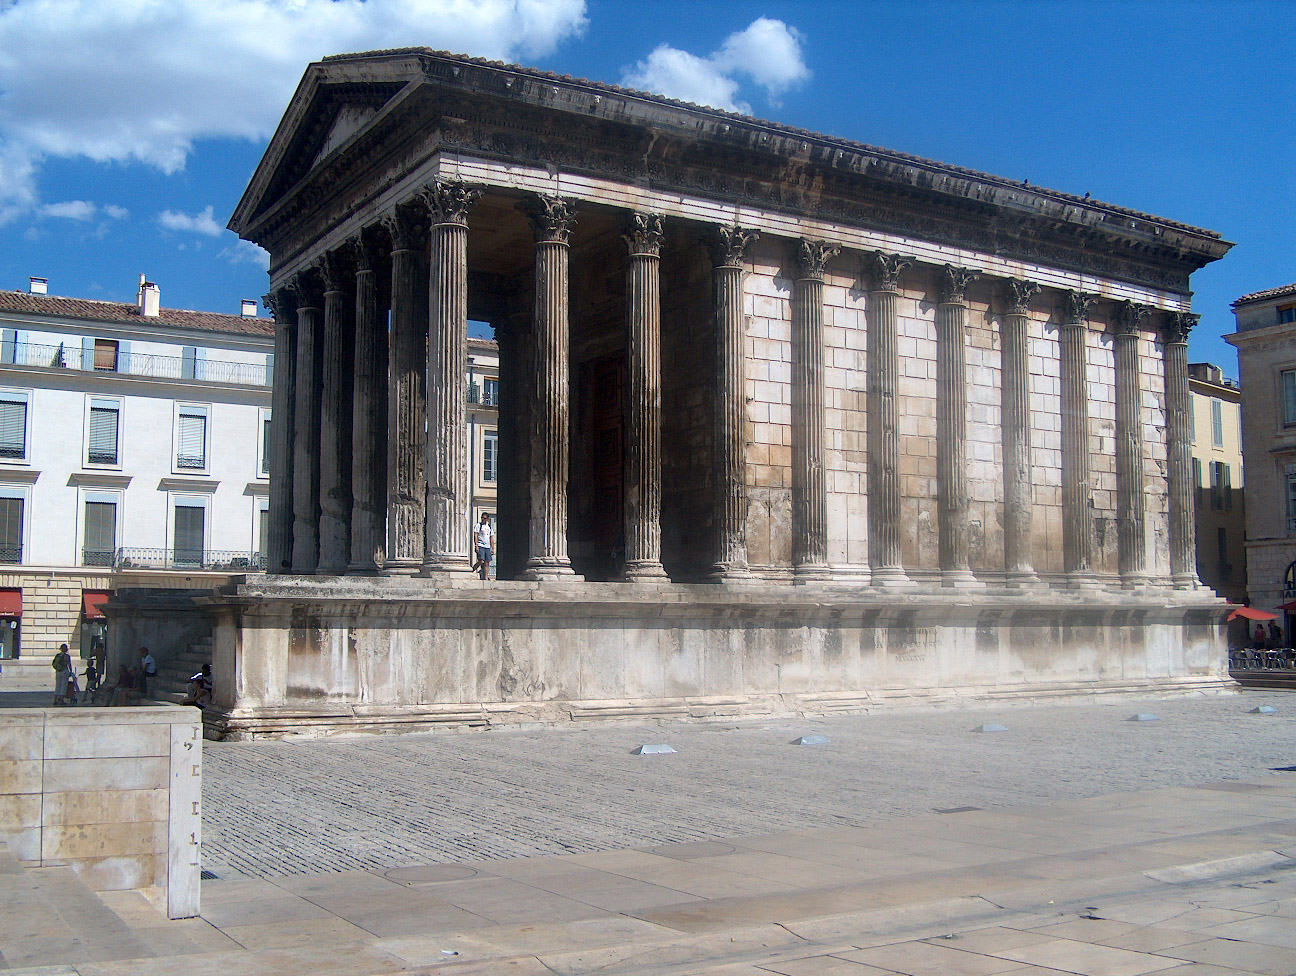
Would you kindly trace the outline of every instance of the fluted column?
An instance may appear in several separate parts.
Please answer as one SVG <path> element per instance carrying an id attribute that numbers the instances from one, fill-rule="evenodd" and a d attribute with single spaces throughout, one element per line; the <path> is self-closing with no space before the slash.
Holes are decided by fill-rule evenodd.
<path id="1" fill-rule="evenodd" d="M 567 550 L 567 504 L 569 469 L 569 294 L 568 280 L 569 238 L 574 218 L 572 202 L 556 197 L 538 196 L 527 209 L 536 235 L 533 381 L 535 396 L 532 418 L 529 480 L 532 500 L 530 523 L 530 551 L 523 575 L 525 579 L 540 580 L 574 577 Z"/>
<path id="2" fill-rule="evenodd" d="M 745 256 L 759 232 L 738 227 L 718 226 L 712 239 L 714 310 L 717 341 L 715 382 L 714 483 L 714 557 L 711 578 L 720 583 L 750 579 L 747 552 L 747 521 L 748 501 L 746 486 L 745 379 L 746 326 L 743 305 L 743 275 Z"/>
<path id="3" fill-rule="evenodd" d="M 381 218 L 391 243 L 391 303 L 388 345 L 387 430 L 387 538 L 385 572 L 410 574 L 421 566 L 425 547 L 425 488 L 424 473 L 426 446 L 425 389 L 426 359 L 425 353 L 427 288 L 422 287 L 422 260 L 419 251 L 419 228 L 404 211 L 397 210 Z"/>
<path id="4" fill-rule="evenodd" d="M 976 584 L 969 567 L 968 532 L 969 507 L 966 468 L 967 402 L 966 373 L 966 288 L 978 275 L 971 270 L 946 264 L 941 275 L 940 300 L 936 313 L 937 346 L 937 472 L 939 559 L 944 587 L 961 587 Z"/>
<path id="5" fill-rule="evenodd" d="M 321 297 L 314 276 L 308 272 L 297 275 L 290 286 L 297 299 L 297 334 L 295 379 L 296 397 L 293 404 L 293 523 L 292 571 L 295 575 L 315 572 L 319 553 L 319 503 L 320 385 Z"/>
<path id="6" fill-rule="evenodd" d="M 1127 301 L 1117 306 L 1114 345 L 1116 396 L 1115 404 L 1118 562 L 1123 587 L 1134 588 L 1146 585 L 1145 486 L 1143 450 L 1143 426 L 1141 420 L 1141 381 L 1139 363 L 1139 329 L 1150 313 L 1150 309 Z"/>
<path id="7" fill-rule="evenodd" d="M 362 234 L 352 239 L 350 245 L 355 263 L 355 332 L 353 417 L 351 551 L 349 573 L 374 573 L 383 567 L 385 553 L 386 500 L 387 328 L 380 316 L 375 264 L 377 256 L 373 241 Z"/>
<path id="8" fill-rule="evenodd" d="M 291 297 L 284 289 L 263 296 L 263 304 L 273 312 L 275 323 L 274 380 L 271 411 L 268 536 L 266 543 L 268 574 L 290 573 L 292 566 L 293 520 L 293 405 L 296 398 L 295 384 L 296 370 L 296 317 Z"/>
<path id="9" fill-rule="evenodd" d="M 322 358 L 322 385 L 320 401 L 320 505 L 319 556 L 316 572 L 320 574 L 343 574 L 350 560 L 352 400 L 353 310 L 348 286 L 352 273 L 345 255 L 340 252 L 328 252 L 321 261 L 320 268 L 324 281 L 324 310 Z"/>
<path id="10" fill-rule="evenodd" d="M 423 572 L 469 572 L 471 565 L 470 501 L 466 459 L 467 333 L 467 213 L 480 192 L 461 183 L 433 181 L 419 193 L 430 214 L 429 321 L 427 360 L 427 529 Z"/>
<path id="11" fill-rule="evenodd" d="M 1087 375 L 1087 316 L 1094 296 L 1066 290 L 1063 294 L 1063 321 L 1059 328 L 1062 443 L 1063 559 L 1069 587 L 1083 588 L 1097 586 L 1092 570 L 1093 524 L 1091 501 Z"/>
<path id="12" fill-rule="evenodd" d="M 840 251 L 837 245 L 803 239 L 798 243 L 797 270 L 791 305 L 792 329 L 792 557 L 795 582 L 802 583 L 830 579 L 827 555 L 827 492 L 825 476 L 824 334 L 823 281 L 827 262 Z"/>
<path id="13" fill-rule="evenodd" d="M 1001 421 L 1003 452 L 1004 501 L 1004 553 L 1006 581 L 1010 586 L 1028 585 L 1038 581 L 1032 559 L 1033 507 L 1031 441 L 1031 430 L 1028 316 L 1031 299 L 1039 290 L 1039 284 L 1019 279 L 1008 279 L 1005 286 L 1006 308 L 1001 330 Z"/>
<path id="14" fill-rule="evenodd" d="M 1189 395 L 1187 341 L 1189 333 L 1201 316 L 1191 313 L 1173 313 L 1168 316 L 1164 331 L 1163 364 L 1165 388 L 1169 517 L 1168 536 L 1172 585 L 1178 589 L 1192 589 L 1201 585 L 1197 576 L 1195 528 L 1191 468 L 1191 433 L 1189 427 Z"/>
<path id="15" fill-rule="evenodd" d="M 867 261 L 872 284 L 867 310 L 868 348 L 868 457 L 870 557 L 873 585 L 885 587 L 905 586 L 910 583 L 902 565 L 900 534 L 900 497 L 898 403 L 898 295 L 900 273 L 912 263 L 908 258 L 878 251 Z"/>
<path id="16" fill-rule="evenodd" d="M 660 215 L 636 213 L 631 216 L 630 232 L 624 237 L 629 250 L 627 277 L 627 342 L 628 402 L 626 406 L 627 430 L 625 457 L 625 580 L 630 581 L 665 582 L 668 578 L 661 564 L 661 447 L 660 251 L 663 233 Z"/>

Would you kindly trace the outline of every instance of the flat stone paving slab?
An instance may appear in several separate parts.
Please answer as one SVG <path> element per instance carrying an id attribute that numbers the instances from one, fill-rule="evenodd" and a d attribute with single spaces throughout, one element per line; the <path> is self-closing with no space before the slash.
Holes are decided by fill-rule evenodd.
<path id="1" fill-rule="evenodd" d="M 880 845 L 888 853 L 919 853 L 953 863 L 988 858 L 996 827 L 986 824 L 976 847 L 965 843 L 977 811 L 1027 807 L 1000 827 L 1005 844 L 1029 834 L 1039 856 L 1084 848 L 1094 836 L 1128 841 L 1177 835 L 1176 811 L 1130 803 L 1114 810 L 1107 803 L 1075 811 L 1073 835 L 1039 834 L 1030 805 L 1119 793 L 1247 779 L 1296 762 L 1296 699 L 1281 692 L 1249 691 L 1198 697 L 1090 701 L 1070 699 L 992 709 L 950 709 L 715 724 L 591 725 L 287 741 L 207 742 L 204 748 L 204 868 L 221 878 L 284 875 L 721 842 L 737 836 L 876 824 L 899 817 L 928 816 L 930 828 Z M 670 741 L 675 755 L 635 757 L 629 751 L 643 741 Z M 832 742 L 812 749 L 790 745 L 795 736 L 824 733 Z M 1232 815 L 1250 821 L 1269 818 L 1273 810 L 1240 811 L 1231 803 Z M 988 721 L 1009 729 L 992 737 L 971 732 Z M 1139 709 L 1158 713 L 1157 723 L 1126 722 Z M 1279 709 L 1273 716 L 1250 713 L 1262 703 Z M 722 865 L 724 852 L 697 853 Z M 969 813 L 956 827 L 948 810 Z"/>

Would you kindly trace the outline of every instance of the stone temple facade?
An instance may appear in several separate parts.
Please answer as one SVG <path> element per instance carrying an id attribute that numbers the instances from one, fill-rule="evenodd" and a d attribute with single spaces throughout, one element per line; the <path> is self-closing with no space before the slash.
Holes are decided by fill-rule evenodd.
<path id="1" fill-rule="evenodd" d="M 230 735 L 552 718 L 859 708 L 895 698 L 1214 685 L 1221 679 L 1221 601 L 1195 579 L 1186 340 L 1193 323 L 1188 275 L 1231 247 L 1214 233 L 1133 211 L 860 144 L 587 81 L 421 49 L 334 56 L 309 67 L 229 226 L 269 250 L 277 336 L 268 575 L 197 600 L 214 642 L 217 726 Z M 472 577 L 465 433 L 467 322 L 493 325 L 500 349 L 498 582 Z M 172 613 L 160 604 L 133 611 L 141 635 Z"/>

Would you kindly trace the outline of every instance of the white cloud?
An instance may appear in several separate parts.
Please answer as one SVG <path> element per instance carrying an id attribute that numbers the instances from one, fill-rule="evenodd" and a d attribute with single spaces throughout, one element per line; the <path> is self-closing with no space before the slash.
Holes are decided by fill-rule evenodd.
<path id="1" fill-rule="evenodd" d="M 270 253 L 252 242 L 240 239 L 235 241 L 232 245 L 221 250 L 217 256 L 226 260 L 233 264 L 248 263 L 268 272 L 270 264 Z"/>
<path id="2" fill-rule="evenodd" d="M 97 208 L 94 203 L 82 200 L 72 200 L 44 205 L 38 209 L 40 214 L 47 217 L 70 219 L 80 221 L 88 221 L 94 218 Z"/>
<path id="3" fill-rule="evenodd" d="M 225 228 L 214 218 L 214 205 L 208 205 L 203 211 L 191 215 L 169 210 L 162 211 L 158 217 L 158 222 L 165 228 L 172 230 L 185 231 L 211 236 L 220 236 L 225 232 Z"/>
<path id="4" fill-rule="evenodd" d="M 744 76 L 764 89 L 768 99 L 773 102 L 785 91 L 811 77 L 802 55 L 802 37 L 799 32 L 782 21 L 761 17 L 744 29 L 728 36 L 719 49 L 707 57 L 700 57 L 665 44 L 659 45 L 648 57 L 625 70 L 620 81 L 625 85 L 712 107 L 751 114 L 751 105 L 737 98 L 740 87 L 739 76 Z"/>
<path id="5" fill-rule="evenodd" d="M 330 54 L 406 46 L 426 46 L 507 60 L 543 55 L 585 27 L 585 0 L 225 0 L 113 0 L 0 0 L 0 197 L 0 223 L 36 206 L 35 181 L 44 158 L 82 156 L 98 161 L 139 161 L 171 174 L 183 168 L 195 140 L 205 138 L 265 139 L 270 135 L 308 62 Z"/>
<path id="6" fill-rule="evenodd" d="M 129 215 L 129 209 L 120 206 L 108 204 L 102 208 L 104 213 L 109 217 L 115 219 L 126 219 Z"/>

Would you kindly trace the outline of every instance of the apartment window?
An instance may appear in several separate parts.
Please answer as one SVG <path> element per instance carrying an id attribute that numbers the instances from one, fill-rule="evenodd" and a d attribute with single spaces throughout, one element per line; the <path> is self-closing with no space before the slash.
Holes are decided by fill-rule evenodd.
<path id="1" fill-rule="evenodd" d="M 0 394 L 0 459 L 25 460 L 27 456 L 27 429 L 28 393 L 5 392 Z"/>
<path id="2" fill-rule="evenodd" d="M 1193 488 L 1195 506 L 1200 508 L 1202 504 L 1202 486 L 1203 482 L 1202 463 L 1200 459 L 1193 457 L 1192 462 Z"/>
<path id="3" fill-rule="evenodd" d="M 1286 426 L 1296 425 L 1296 370 L 1286 370 L 1281 373 L 1283 408 L 1283 421 Z"/>
<path id="4" fill-rule="evenodd" d="M 88 496 L 85 502 L 82 564 L 88 566 L 112 566 L 116 549 L 117 506 L 115 497 Z"/>
<path id="5" fill-rule="evenodd" d="M 1296 464 L 1287 464 L 1285 468 L 1286 490 L 1287 530 L 1288 535 L 1296 535 Z"/>
<path id="6" fill-rule="evenodd" d="M 204 560 L 206 510 L 205 505 L 190 501 L 176 501 L 174 511 L 173 559 L 176 566 L 200 567 Z"/>
<path id="7" fill-rule="evenodd" d="M 272 432 L 271 413 L 267 410 L 261 410 L 260 439 L 260 473 L 267 476 L 270 471 L 270 456 Z"/>
<path id="8" fill-rule="evenodd" d="M 119 465 L 119 437 L 120 401 L 92 398 L 90 402 L 87 451 L 87 464 Z"/>
<path id="9" fill-rule="evenodd" d="M 21 563 L 23 554 L 25 495 L 18 489 L 0 489 L 0 563 L 14 564 Z"/>
<path id="10" fill-rule="evenodd" d="M 203 350 L 193 346 L 183 346 L 181 361 L 181 378 L 188 379 L 198 379 L 203 378 Z"/>
<path id="11" fill-rule="evenodd" d="M 0 362 L 10 364 L 19 363 L 21 359 L 19 352 L 19 346 L 23 343 L 17 330 L 3 329 L 0 333 Z"/>
<path id="12" fill-rule="evenodd" d="M 207 410 L 206 406 L 180 405 L 178 409 L 176 432 L 176 467 L 182 471 L 205 470 L 207 466 Z"/>
<path id="13" fill-rule="evenodd" d="M 1280 324 L 1287 323 L 1296 322 L 1296 306 L 1289 306 L 1287 307 L 1278 309 L 1278 320 Z"/>
<path id="14" fill-rule="evenodd" d="M 1191 443 L 1195 444 L 1197 439 L 1196 435 L 1195 416 L 1195 408 L 1196 396 L 1190 393 L 1188 403 L 1190 439 Z"/>
<path id="15" fill-rule="evenodd" d="M 1231 467 L 1228 463 L 1220 462 L 1221 474 L 1220 480 L 1223 503 L 1223 509 L 1231 512 L 1233 507 L 1232 503 Z"/>
<path id="16" fill-rule="evenodd" d="M 497 431 L 485 431 L 483 442 L 483 452 L 482 481 L 488 483 L 496 483 L 498 476 L 498 436 Z"/>
<path id="17" fill-rule="evenodd" d="M 1218 447 L 1223 447 L 1223 419 L 1222 402 L 1218 399 L 1211 399 L 1212 442 L 1213 446 Z"/>
<path id="18" fill-rule="evenodd" d="M 118 342 L 104 339 L 95 339 L 93 350 L 93 366 L 94 370 L 116 371 L 118 367 Z"/>
<path id="19" fill-rule="evenodd" d="M 493 406 L 499 406 L 499 382 L 497 378 L 485 378 L 483 381 L 483 404 Z"/>
<path id="20" fill-rule="evenodd" d="M 257 512 L 257 550 L 260 556 L 260 565 L 263 569 L 267 565 L 269 534 L 269 521 L 268 500 L 264 499 L 259 502 Z"/>
<path id="21" fill-rule="evenodd" d="M 1212 461 L 1209 465 L 1210 479 L 1210 507 L 1214 510 L 1218 510 L 1222 509 L 1221 480 L 1220 463 Z"/>

